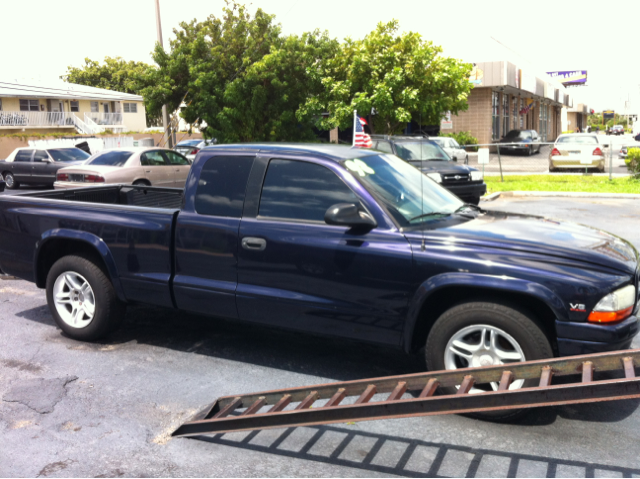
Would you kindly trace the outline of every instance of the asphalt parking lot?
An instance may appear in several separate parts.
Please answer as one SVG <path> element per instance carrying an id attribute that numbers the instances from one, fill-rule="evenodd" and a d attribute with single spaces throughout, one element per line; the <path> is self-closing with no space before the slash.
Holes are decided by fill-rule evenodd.
<path id="1" fill-rule="evenodd" d="M 640 419 L 639 400 L 537 409 L 519 425 L 495 424 L 460 416 L 417 418 L 219 435 L 209 437 L 170 439 L 169 434 L 184 420 L 218 396 L 326 382 L 421 371 L 422 359 L 382 348 L 287 332 L 139 306 L 130 308 L 123 328 L 102 342 L 89 344 L 68 339 L 56 328 L 47 308 L 44 292 L 24 281 L 0 281 L 0 476 L 86 477 L 151 476 L 243 476 L 252 477 L 297 476 L 339 476 L 596 477 L 640 477 Z M 640 200 L 544 198 L 503 198 L 481 205 L 489 209 L 538 214 L 590 224 L 627 238 L 640 248 Z M 638 337 L 632 346 L 640 347 Z"/>

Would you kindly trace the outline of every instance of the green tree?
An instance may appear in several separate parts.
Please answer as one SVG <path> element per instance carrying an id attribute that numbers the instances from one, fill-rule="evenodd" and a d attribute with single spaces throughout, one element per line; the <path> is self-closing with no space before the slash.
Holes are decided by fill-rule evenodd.
<path id="1" fill-rule="evenodd" d="M 126 61 L 120 57 L 106 57 L 103 63 L 97 62 L 85 57 L 85 64 L 81 67 L 68 66 L 66 74 L 59 77 L 67 82 L 126 93 L 141 95 L 144 88 L 150 86 L 150 73 L 154 71 L 154 67 L 143 62 Z M 147 124 L 158 124 L 160 117 L 157 112 L 153 113 L 147 112 Z"/>
<path id="2" fill-rule="evenodd" d="M 365 116 L 374 111 L 371 124 L 374 130 L 390 134 L 400 132 L 410 120 L 420 120 L 424 124 L 437 124 L 447 110 L 454 114 L 468 109 L 467 98 L 472 87 L 468 80 L 472 66 L 455 59 L 441 56 L 442 48 L 422 39 L 419 34 L 411 32 L 398 35 L 398 22 L 394 20 L 387 23 L 379 23 L 377 28 L 361 40 L 346 39 L 339 54 L 318 63 L 314 76 L 318 75 L 323 86 L 322 92 L 309 98 L 297 114 L 301 122 L 312 117 L 319 118 L 324 111 L 330 113 L 317 121 L 321 129 L 343 128 L 352 125 L 353 109 Z"/>

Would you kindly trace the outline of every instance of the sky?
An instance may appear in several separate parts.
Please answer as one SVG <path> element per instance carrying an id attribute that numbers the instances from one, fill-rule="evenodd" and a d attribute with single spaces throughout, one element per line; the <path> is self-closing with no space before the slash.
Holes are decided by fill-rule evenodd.
<path id="1" fill-rule="evenodd" d="M 570 88 L 569 94 L 574 94 L 574 104 L 583 103 L 596 110 L 611 109 L 624 113 L 625 100 L 629 99 L 631 113 L 640 113 L 640 62 L 636 59 L 640 40 L 628 25 L 640 17 L 640 1 L 619 0 L 613 3 L 585 1 L 536 0 L 532 2 L 492 0 L 476 1 L 389 0 L 385 1 L 311 0 L 246 0 L 252 13 L 258 8 L 275 15 L 285 34 L 298 34 L 316 29 L 327 30 L 333 38 L 362 38 L 380 22 L 398 19 L 401 30 L 418 32 L 426 39 L 442 46 L 445 54 L 470 62 L 509 60 L 521 67 L 529 66 L 538 72 L 565 70 L 588 70 L 587 86 Z M 68 66 L 83 66 L 85 56 L 97 61 L 109 56 L 152 63 L 151 53 L 157 40 L 155 9 L 155 0 L 0 0 L 3 44 L 0 56 L 0 79 L 55 80 L 66 72 Z M 160 0 L 164 48 L 181 22 L 195 19 L 201 21 L 212 15 L 221 16 L 224 0 Z"/>

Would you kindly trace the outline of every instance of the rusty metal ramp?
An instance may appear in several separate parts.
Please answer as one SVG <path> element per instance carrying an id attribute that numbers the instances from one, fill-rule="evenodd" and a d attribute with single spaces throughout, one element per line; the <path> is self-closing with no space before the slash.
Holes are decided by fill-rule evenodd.
<path id="1" fill-rule="evenodd" d="M 299 426 L 306 426 L 345 422 L 462 413 L 470 413 L 637 398 L 640 398 L 640 378 L 636 374 L 636 368 L 640 367 L 640 349 L 526 362 L 480 368 L 441 371 L 341 382 L 239 395 L 221 397 L 175 431 L 173 437 Z M 492 390 L 480 392 L 472 387 L 481 384 L 493 384 Z M 553 378 L 563 377 L 560 384 L 553 384 Z M 617 374 L 598 374 L 619 372 L 620 379 L 610 379 Z M 441 388 L 448 388 L 455 393 L 443 393 Z"/>

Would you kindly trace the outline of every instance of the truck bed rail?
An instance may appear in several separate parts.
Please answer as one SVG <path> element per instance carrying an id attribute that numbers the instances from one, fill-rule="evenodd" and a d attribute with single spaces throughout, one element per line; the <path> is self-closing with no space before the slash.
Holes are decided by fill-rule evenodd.
<path id="1" fill-rule="evenodd" d="M 221 397 L 176 430 L 173 437 L 298 426 L 307 426 L 342 422 L 502 410 L 636 398 L 640 398 L 640 378 L 636 374 L 635 368 L 640 367 L 640 350 L 627 350 L 606 353 L 542 360 L 487 367 L 432 372 L 341 382 L 239 395 Z M 468 393 L 475 384 L 493 383 L 497 383 L 497 390 L 479 393 Z M 534 380 L 535 386 L 509 390 L 509 385 L 518 380 Z M 625 375 L 621 379 L 594 378 L 594 373 L 617 372 Z M 456 394 L 434 395 L 439 387 L 457 387 Z M 567 377 L 562 384 L 552 384 L 553 377 Z M 403 398 L 404 393 L 414 391 L 415 396 Z"/>

